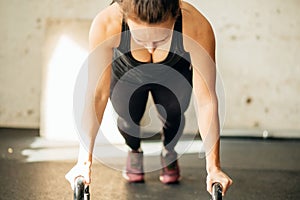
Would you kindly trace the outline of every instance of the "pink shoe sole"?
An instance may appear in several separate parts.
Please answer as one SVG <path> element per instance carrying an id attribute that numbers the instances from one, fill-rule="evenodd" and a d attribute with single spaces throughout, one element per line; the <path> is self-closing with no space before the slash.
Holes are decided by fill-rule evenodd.
<path id="1" fill-rule="evenodd" d="M 142 174 L 133 174 L 125 172 L 122 173 L 122 174 L 125 179 L 130 183 L 143 183 L 144 181 L 144 175 Z"/>
<path id="2" fill-rule="evenodd" d="M 169 176 L 171 175 L 160 175 L 159 177 L 160 181 L 164 184 L 168 184 L 179 183 L 181 177 L 177 175 Z"/>

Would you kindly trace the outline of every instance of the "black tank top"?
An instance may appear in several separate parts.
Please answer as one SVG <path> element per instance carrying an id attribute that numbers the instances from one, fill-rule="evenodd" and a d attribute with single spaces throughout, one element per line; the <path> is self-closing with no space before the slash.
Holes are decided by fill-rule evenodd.
<path id="1" fill-rule="evenodd" d="M 174 25 L 171 44 L 169 52 L 167 56 L 163 61 L 155 63 L 147 62 L 142 62 L 137 60 L 132 56 L 131 51 L 131 36 L 129 28 L 124 19 L 122 25 L 121 41 L 118 47 L 113 49 L 112 75 L 112 86 L 126 73 L 135 68 L 142 65 L 162 65 L 170 67 L 174 69 L 183 75 L 188 81 L 192 86 L 192 72 L 190 58 L 190 54 L 184 50 L 183 44 L 182 29 L 182 16 L 180 11 L 180 15 L 178 16 Z M 137 73 L 133 72 L 131 76 L 133 80 L 129 82 L 133 82 L 137 81 L 140 85 L 146 78 L 156 78 L 154 77 L 146 77 L 149 76 L 153 76 L 158 73 L 153 73 L 149 75 L 142 73 Z M 163 73 L 165 78 L 168 78 L 168 74 L 165 67 L 163 67 L 161 72 L 158 72 L 161 74 Z M 161 78 L 162 76 L 158 76 Z"/>

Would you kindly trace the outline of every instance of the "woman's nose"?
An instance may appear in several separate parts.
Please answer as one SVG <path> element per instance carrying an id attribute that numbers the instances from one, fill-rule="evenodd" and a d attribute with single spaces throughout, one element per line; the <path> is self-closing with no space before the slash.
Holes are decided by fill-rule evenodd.
<path id="1" fill-rule="evenodd" d="M 148 50 L 148 52 L 152 54 L 155 50 L 156 48 L 156 46 L 152 43 L 150 43 L 146 45 L 148 46 L 144 47 Z"/>

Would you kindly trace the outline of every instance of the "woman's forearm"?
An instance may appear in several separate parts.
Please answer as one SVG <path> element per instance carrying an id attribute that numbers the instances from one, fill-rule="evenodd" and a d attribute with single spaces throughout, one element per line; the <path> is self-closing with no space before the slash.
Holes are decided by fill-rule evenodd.
<path id="1" fill-rule="evenodd" d="M 206 166 L 207 172 L 210 172 L 220 168 L 220 158 L 219 154 L 220 142 L 220 138 L 219 131 L 220 133 L 219 123 L 218 108 L 218 104 L 216 100 L 214 100 L 198 106 L 198 124 L 205 152 L 206 158 Z"/>
<path id="2" fill-rule="evenodd" d="M 85 98 L 83 114 L 81 118 L 81 127 L 80 125 L 81 130 L 80 134 L 81 138 L 80 145 L 81 146 L 78 160 L 87 160 L 92 162 L 92 156 L 96 138 L 102 121 L 107 102 L 109 97 L 110 85 L 110 66 L 101 71 L 99 71 L 95 74 L 90 73 Z M 95 72 L 95 70 L 90 70 L 91 72 Z"/>
<path id="3" fill-rule="evenodd" d="M 92 162 L 92 156 L 95 143 L 95 140 L 99 129 L 103 114 L 100 119 L 101 120 L 97 119 L 97 117 L 95 107 L 94 98 L 90 97 L 87 97 L 86 100 L 84 111 L 82 117 L 82 123 L 80 135 L 80 149 L 78 159 L 78 161 L 88 161 Z"/>

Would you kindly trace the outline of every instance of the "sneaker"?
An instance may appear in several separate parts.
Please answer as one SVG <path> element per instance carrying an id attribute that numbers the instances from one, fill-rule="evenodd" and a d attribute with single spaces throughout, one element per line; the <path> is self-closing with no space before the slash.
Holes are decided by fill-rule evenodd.
<path id="1" fill-rule="evenodd" d="M 162 168 L 161 173 L 159 178 L 162 183 L 167 184 L 178 183 L 180 178 L 180 171 L 177 159 L 177 153 L 174 151 L 170 152 L 168 152 L 164 157 L 161 153 L 161 160 Z"/>
<path id="2" fill-rule="evenodd" d="M 143 152 L 133 151 L 129 151 L 128 154 L 127 160 L 126 169 L 127 170 L 123 171 L 123 176 L 127 181 L 131 183 L 144 182 L 144 178 L 143 161 Z"/>

